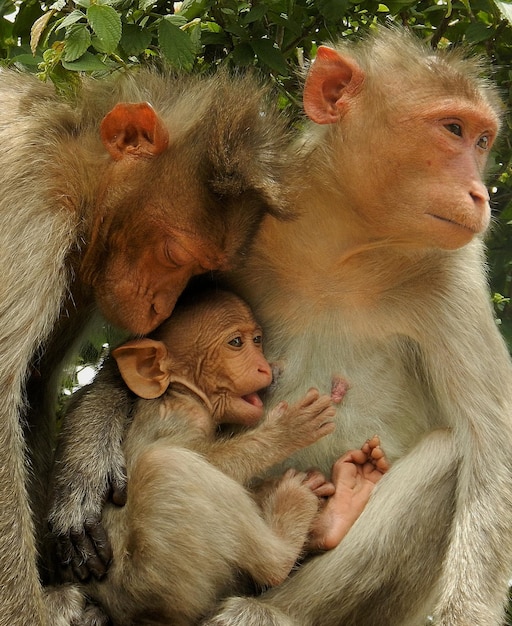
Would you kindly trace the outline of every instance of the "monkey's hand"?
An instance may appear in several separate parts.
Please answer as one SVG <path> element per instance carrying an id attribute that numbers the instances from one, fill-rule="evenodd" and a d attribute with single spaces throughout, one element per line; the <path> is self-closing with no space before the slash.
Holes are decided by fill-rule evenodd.
<path id="1" fill-rule="evenodd" d="M 92 576 L 99 580 L 105 575 L 112 558 L 112 549 L 101 520 L 101 512 L 106 501 L 110 500 L 115 504 L 121 506 L 126 502 L 126 475 L 123 467 L 119 467 L 110 472 L 103 484 L 99 484 L 96 476 L 82 476 L 79 480 L 75 477 L 65 480 L 68 473 L 64 468 L 55 483 L 54 494 L 49 516 L 49 526 L 54 538 L 59 571 L 63 582 L 71 582 L 77 579 L 83 582 Z"/>
<path id="2" fill-rule="evenodd" d="M 335 427 L 334 419 L 335 415 L 335 409 L 330 395 L 321 395 L 317 389 L 311 388 L 301 400 L 290 406 L 285 402 L 281 402 L 266 415 L 266 427 L 278 430 L 280 442 L 288 455 L 297 450 L 312 444 L 334 431 Z"/>
<path id="3" fill-rule="evenodd" d="M 59 435 L 48 518 L 49 526 L 58 546 L 57 556 L 60 560 L 59 569 L 64 581 L 76 579 L 83 581 L 92 576 L 100 580 L 105 574 L 112 556 L 112 550 L 101 521 L 102 510 L 106 501 L 110 499 L 114 504 L 123 505 L 126 500 L 126 480 L 125 461 L 122 446 L 123 436 L 129 422 L 132 399 L 122 382 L 114 359 L 107 359 L 92 384 L 84 387 L 73 395 Z"/>

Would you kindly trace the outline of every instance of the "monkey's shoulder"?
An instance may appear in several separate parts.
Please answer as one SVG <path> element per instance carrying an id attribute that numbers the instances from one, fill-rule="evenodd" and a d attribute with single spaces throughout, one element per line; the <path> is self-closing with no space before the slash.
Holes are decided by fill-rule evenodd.
<path id="1" fill-rule="evenodd" d="M 197 400 L 169 390 L 164 396 L 153 400 L 137 399 L 133 413 L 133 419 L 125 438 L 125 447 L 127 456 L 131 447 L 146 445 L 156 442 L 163 443 L 165 439 L 170 445 L 194 449 L 211 434 L 211 417 L 205 406 Z"/>

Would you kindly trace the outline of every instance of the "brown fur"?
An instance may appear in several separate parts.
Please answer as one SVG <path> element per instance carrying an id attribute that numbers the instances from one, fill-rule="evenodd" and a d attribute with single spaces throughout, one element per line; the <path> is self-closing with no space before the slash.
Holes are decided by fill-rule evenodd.
<path id="1" fill-rule="evenodd" d="M 313 65 L 305 87 L 306 112 L 324 126 L 306 131 L 300 143 L 298 168 L 305 179 L 295 201 L 301 216 L 295 223 L 281 224 L 267 218 L 246 266 L 231 278 L 255 311 L 266 333 L 268 355 L 287 362 L 276 395 L 292 400 L 305 383 L 320 386 L 334 370 L 349 382 L 350 390 L 339 410 L 336 434 L 292 456 L 289 465 L 327 469 L 340 452 L 378 431 L 394 464 L 362 515 L 338 548 L 310 562 L 284 584 L 255 600 L 232 599 L 210 624 L 255 626 L 288 622 L 308 626 L 420 626 L 431 613 L 439 626 L 501 626 L 512 563 L 512 465 L 508 452 L 512 444 L 512 370 L 509 355 L 494 320 L 487 287 L 482 236 L 490 218 L 487 197 L 481 181 L 487 152 L 482 148 L 496 133 L 500 112 L 495 90 L 479 76 L 480 64 L 456 55 L 435 54 L 402 31 L 385 31 L 359 44 L 341 44 L 335 53 L 325 51 Z M 429 218 L 429 211 L 446 219 Z"/>
<path id="2" fill-rule="evenodd" d="M 122 375 L 131 390 L 147 399 L 137 399 L 129 420 L 117 426 L 122 439 L 128 478 L 128 500 L 122 509 L 107 503 L 101 518 L 113 546 L 113 563 L 102 581 L 91 580 L 84 588 L 88 595 L 105 607 L 117 626 L 160 624 L 192 625 L 213 609 L 220 598 L 237 590 L 247 574 L 260 585 L 277 585 L 285 579 L 305 546 L 308 533 L 320 505 L 316 494 L 328 484 L 316 471 L 309 476 L 292 471 L 259 492 L 258 507 L 244 485 L 294 451 L 332 432 L 331 398 L 312 391 L 297 405 L 276 407 L 263 418 L 263 407 L 240 399 L 269 385 L 272 372 L 262 353 L 259 328 L 244 302 L 230 294 L 217 292 L 178 310 L 152 337 L 131 340 L 112 351 Z M 66 484 L 67 463 L 76 464 L 83 451 L 94 458 L 91 440 L 82 437 L 84 414 L 89 412 L 91 398 L 100 407 L 103 400 L 108 400 L 115 377 L 111 362 L 87 391 L 81 392 L 67 415 L 59 443 L 55 481 L 55 492 L 69 491 L 66 497 L 88 497 L 88 483 Z M 219 436 L 216 431 L 219 422 L 255 426 L 238 434 Z M 101 413 L 92 416 L 90 427 L 102 427 L 112 417 Z M 230 345 L 234 337 L 242 339 L 239 346 Z"/>
<path id="3" fill-rule="evenodd" d="M 134 332 L 148 331 L 171 312 L 175 299 L 191 275 L 229 265 L 252 239 L 263 214 L 268 210 L 285 217 L 285 200 L 279 185 L 284 144 L 283 126 L 264 103 L 264 91 L 250 79 L 232 79 L 225 75 L 188 81 L 144 71 L 105 81 L 87 81 L 76 102 L 64 102 L 55 95 L 53 88 L 28 75 L 2 70 L 0 80 L 1 121 L 0 184 L 2 188 L 0 203 L 0 350 L 0 444 L 3 456 L 0 471 L 0 625 L 65 624 L 69 620 L 48 613 L 36 566 L 36 545 L 27 489 L 33 493 L 32 507 L 39 509 L 44 498 L 54 425 L 46 412 L 48 381 L 98 304 L 109 320 Z M 119 136 L 107 126 L 106 137 L 118 147 L 105 147 L 100 140 L 100 122 L 117 102 L 135 103 L 150 101 L 159 122 L 146 132 L 132 124 Z M 185 237 L 189 250 L 176 249 L 188 262 L 173 268 L 163 256 L 157 268 L 154 258 L 164 237 Z M 169 134 L 169 148 L 164 137 L 155 142 L 152 133 Z M 31 465 L 34 486 L 28 485 L 27 463 Z M 27 377 L 33 374 L 28 391 L 31 412 L 27 412 Z M 26 460 L 25 434 L 33 455 Z M 29 427 L 24 434 L 22 425 L 28 414 Z M 100 483 L 110 471 L 104 468 Z"/>

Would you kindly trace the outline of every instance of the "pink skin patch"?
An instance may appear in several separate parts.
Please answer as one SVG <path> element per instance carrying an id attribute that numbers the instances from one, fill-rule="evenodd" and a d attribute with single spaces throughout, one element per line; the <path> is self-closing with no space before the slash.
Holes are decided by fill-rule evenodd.
<path id="1" fill-rule="evenodd" d="M 254 392 L 241 397 L 243 400 L 251 405 L 259 408 L 263 407 L 263 403 L 260 397 L 259 397 L 258 393 Z"/>
<path id="2" fill-rule="evenodd" d="M 344 379 L 340 376 L 333 376 L 331 384 L 331 398 L 333 402 L 337 404 L 341 403 L 343 399 L 350 387 L 349 383 Z"/>

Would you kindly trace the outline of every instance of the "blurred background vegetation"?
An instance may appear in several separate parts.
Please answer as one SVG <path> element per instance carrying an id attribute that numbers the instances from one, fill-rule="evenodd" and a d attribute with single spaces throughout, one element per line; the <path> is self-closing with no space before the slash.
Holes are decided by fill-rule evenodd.
<path id="1" fill-rule="evenodd" d="M 492 0 L 472 0 L 425 2 L 397 0 L 387 2 L 346 0 L 257 0 L 242 2 L 231 0 L 186 0 L 182 3 L 165 0 L 58 0 L 54 2 L 0 0 L 0 63 L 37 73 L 41 80 L 52 81 L 60 92 L 71 94 L 80 89 L 80 75 L 87 73 L 99 77 L 149 63 L 165 63 L 185 72 L 213 71 L 220 65 L 245 68 L 251 66 L 275 84 L 278 95 L 278 105 L 300 124 L 301 99 L 299 74 L 315 55 L 318 44 L 341 37 L 356 37 L 382 23 L 393 22 L 407 25 L 435 48 L 466 44 L 489 59 L 490 70 L 501 91 L 506 109 L 502 136 L 492 153 L 488 179 L 491 191 L 494 224 L 488 240 L 491 291 L 500 327 L 512 349 L 512 137 L 512 3 Z M 110 337 L 105 328 L 90 338 L 87 350 L 80 356 L 77 371 L 98 359 Z M 77 383 L 74 372 L 66 387 L 71 390 Z M 507 623 L 512 625 L 512 612 Z"/>

